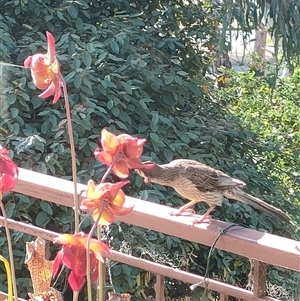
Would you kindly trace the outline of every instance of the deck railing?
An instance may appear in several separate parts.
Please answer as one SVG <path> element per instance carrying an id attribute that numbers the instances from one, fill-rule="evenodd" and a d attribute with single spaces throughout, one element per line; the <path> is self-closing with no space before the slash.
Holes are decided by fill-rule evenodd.
<path id="1" fill-rule="evenodd" d="M 269 264 L 300 272 L 300 242 L 270 234 L 240 227 L 233 227 L 219 238 L 215 246 L 216 248 L 243 256 L 253 260 L 254 264 L 253 277 L 253 292 L 211 279 L 204 279 L 204 277 L 135 257 L 115 251 L 111 252 L 110 259 L 143 269 L 156 274 L 156 283 L 155 287 L 156 301 L 164 301 L 164 278 L 167 277 L 180 280 L 187 283 L 192 284 L 205 280 L 200 286 L 206 286 L 210 290 L 220 292 L 220 301 L 226 301 L 231 296 L 246 300 L 253 300 L 276 301 L 277 299 L 265 296 L 266 286 L 266 265 Z M 230 224 L 215 220 L 210 223 L 203 223 L 195 226 L 191 225 L 191 217 L 186 216 L 174 217 L 169 214 L 171 208 L 126 196 L 126 206 L 135 206 L 131 214 L 119 218 L 120 221 L 133 225 L 160 232 L 204 245 L 211 246 L 220 232 L 227 228 Z M 26 195 L 69 207 L 73 207 L 73 183 L 69 181 L 31 171 L 20 168 L 19 177 L 14 191 Z M 59 234 L 54 232 L 12 220 L 8 220 L 9 227 L 15 230 L 52 241 Z M 78 184 L 78 191 L 85 190 L 86 185 Z M 0 301 L 4 300 L 5 294 L 0 292 Z M 3 225 L 3 218 L 0 216 L 0 225 Z"/>

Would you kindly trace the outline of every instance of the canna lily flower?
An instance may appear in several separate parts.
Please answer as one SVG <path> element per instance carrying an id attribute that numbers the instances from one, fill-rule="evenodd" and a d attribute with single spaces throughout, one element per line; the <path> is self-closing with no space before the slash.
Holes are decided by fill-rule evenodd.
<path id="1" fill-rule="evenodd" d="M 111 133 L 104 128 L 101 133 L 101 142 L 102 150 L 97 147 L 94 153 L 97 159 L 102 163 L 109 166 L 112 166 L 112 171 L 120 178 L 127 178 L 129 174 L 129 169 L 148 169 L 153 168 L 154 164 L 143 164 L 140 160 L 143 150 L 143 146 L 147 139 L 141 139 L 131 136 L 127 134 L 121 134 L 117 136 Z"/>
<path id="2" fill-rule="evenodd" d="M 58 243 L 63 245 L 61 250 L 57 254 L 54 260 L 53 267 L 53 275 L 55 276 L 58 274 L 61 263 L 68 267 L 71 271 L 68 280 L 70 286 L 73 291 L 78 291 L 82 288 L 85 283 L 86 275 L 86 251 L 88 234 L 82 232 L 74 234 L 61 234 L 58 238 L 54 239 L 54 243 Z M 108 246 L 104 243 L 98 240 L 92 238 L 90 241 L 90 254 L 91 278 L 92 284 L 96 281 L 98 277 L 98 262 L 96 261 L 104 262 L 103 256 L 106 252 L 107 255 L 110 254 L 110 250 Z"/>
<path id="3" fill-rule="evenodd" d="M 125 195 L 121 188 L 125 185 L 129 183 L 129 181 L 125 181 L 114 183 L 103 183 L 96 186 L 94 182 L 90 180 L 87 186 L 86 199 L 82 200 L 81 204 L 80 209 L 86 211 L 92 211 L 92 217 L 95 223 L 97 220 L 99 225 L 109 225 L 115 220 L 115 216 L 121 216 L 129 214 L 132 211 L 133 207 L 124 208 L 123 206 L 125 201 Z"/>
<path id="4" fill-rule="evenodd" d="M 55 41 L 53 36 L 50 32 L 46 32 L 47 38 L 48 50 L 46 54 L 38 53 L 28 57 L 24 62 L 24 67 L 26 68 L 30 67 L 33 80 L 36 87 L 45 91 L 38 96 L 44 98 L 54 95 L 53 103 L 56 103 L 59 99 L 61 95 L 60 80 L 60 67 L 58 59 L 56 58 Z"/>
<path id="5" fill-rule="evenodd" d="M 2 194 L 11 190 L 14 188 L 16 180 L 18 176 L 18 168 L 14 162 L 12 161 L 8 155 L 9 154 L 8 150 L 0 145 L 0 196 L 2 196 Z M 1 200 L 2 197 L 0 199 Z"/>

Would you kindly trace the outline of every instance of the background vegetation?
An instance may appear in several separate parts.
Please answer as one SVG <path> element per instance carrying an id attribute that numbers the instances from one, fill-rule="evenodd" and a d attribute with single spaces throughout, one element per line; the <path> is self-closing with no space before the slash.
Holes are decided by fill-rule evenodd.
<path id="1" fill-rule="evenodd" d="M 299 226 L 299 177 L 297 169 L 299 158 L 298 85 L 300 75 L 296 72 L 291 78 L 279 80 L 275 71 L 271 69 L 264 75 L 257 77 L 255 72 L 231 74 L 227 87 L 220 91 L 214 87 L 214 82 L 208 77 L 215 47 L 220 44 L 220 34 L 216 29 L 224 20 L 223 14 L 228 13 L 229 6 L 224 10 L 214 2 L 204 1 L 197 4 L 181 1 L 54 1 L 15 0 L 11 1 L 0 1 L 0 61 L 5 62 L 0 65 L 1 143 L 12 151 L 14 159 L 19 166 L 71 180 L 70 156 L 63 102 L 52 106 L 51 99 L 45 101 L 38 98 L 38 92 L 32 84 L 27 70 L 21 67 L 26 56 L 44 50 L 46 29 L 54 34 L 63 74 L 68 84 L 78 159 L 78 179 L 84 183 L 91 178 L 97 181 L 103 174 L 104 169 L 94 158 L 93 154 L 100 131 L 105 127 L 116 133 L 125 132 L 147 138 L 144 158 L 161 163 L 177 158 L 190 158 L 204 162 L 246 182 L 249 191 L 288 212 Z M 209 248 L 151 231 L 118 223 L 106 230 L 107 240 L 114 249 L 204 275 Z M 5 204 L 9 217 L 58 231 L 71 231 L 72 213 L 69 209 L 14 193 L 5 197 Z M 289 237 L 297 237 L 296 229 L 291 229 L 243 204 L 225 201 L 222 207 L 214 210 L 214 218 L 238 223 Z M 152 300 L 153 284 L 152 276 L 135 268 L 109 262 L 114 288 L 118 291 L 131 292 L 136 300 Z M 217 250 L 213 257 L 209 276 L 243 287 L 247 287 L 250 263 L 244 258 Z M 171 189 L 158 186 L 144 185 L 141 178 L 133 174 L 127 194 L 170 206 L 180 206 L 184 201 Z M 28 235 L 15 232 L 13 236 L 20 293 L 24 294 L 30 285 L 28 272 L 23 265 L 25 242 L 31 239 Z M 269 272 L 270 288 L 277 287 L 292 300 L 297 294 L 297 274 L 288 274 L 284 270 L 272 268 Z M 170 280 L 167 287 L 170 301 L 192 295 L 187 285 Z M 0 231 L 0 248 L 6 254 L 5 234 Z M 4 274 L 0 272 L 0 290 L 5 291 Z M 206 207 L 201 203 L 197 209 L 201 212 Z M 88 220 L 83 216 L 84 226 L 88 227 Z M 228 21 L 235 16 L 226 14 Z M 274 86 L 274 79 L 278 79 L 278 85 Z"/>

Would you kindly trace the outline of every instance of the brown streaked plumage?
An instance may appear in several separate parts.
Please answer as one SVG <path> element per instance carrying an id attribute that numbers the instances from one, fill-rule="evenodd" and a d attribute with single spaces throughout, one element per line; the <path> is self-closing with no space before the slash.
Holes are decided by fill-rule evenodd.
<path id="1" fill-rule="evenodd" d="M 179 215 L 184 212 L 194 212 L 189 208 L 198 202 L 205 202 L 210 206 L 206 213 L 199 219 L 196 220 L 192 223 L 198 223 L 210 218 L 209 214 L 215 207 L 222 204 L 224 196 L 250 205 L 255 208 L 273 217 L 285 222 L 290 222 L 289 216 L 279 209 L 261 200 L 246 193 L 242 189 L 246 184 L 240 180 L 232 178 L 224 173 L 199 162 L 192 160 L 182 159 L 178 159 L 170 162 L 170 163 L 161 165 L 155 164 L 153 168 L 148 170 L 136 170 L 145 180 L 145 182 L 151 182 L 166 186 L 172 187 L 182 196 L 191 201 L 180 208 L 175 212 L 170 215 Z"/>

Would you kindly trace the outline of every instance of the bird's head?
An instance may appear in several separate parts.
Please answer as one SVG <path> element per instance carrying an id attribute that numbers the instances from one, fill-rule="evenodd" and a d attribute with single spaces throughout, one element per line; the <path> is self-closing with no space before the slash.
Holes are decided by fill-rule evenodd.
<path id="1" fill-rule="evenodd" d="M 159 176 L 159 165 L 151 161 L 146 161 L 142 164 L 147 167 L 144 169 L 135 169 L 135 170 L 140 176 L 144 178 L 145 183 L 152 182 L 156 182 L 156 180 Z"/>
<path id="2" fill-rule="evenodd" d="M 158 184 L 163 185 L 171 186 L 171 181 L 169 180 L 173 178 L 173 176 L 172 171 L 171 173 L 167 164 L 160 165 L 150 161 L 147 161 L 142 163 L 145 164 L 143 165 L 148 166 L 146 169 L 136 169 L 136 171 L 140 176 L 144 178 L 145 183 L 149 183 L 150 182 Z"/>

